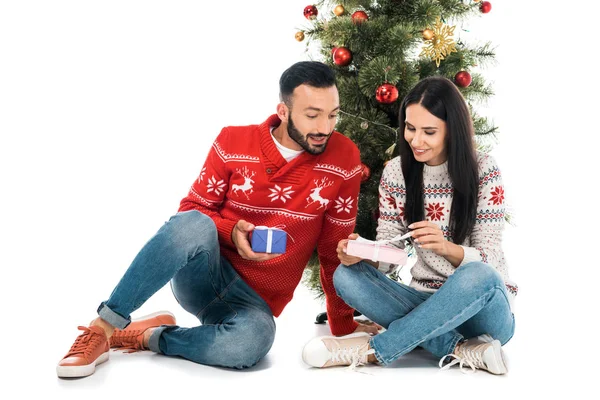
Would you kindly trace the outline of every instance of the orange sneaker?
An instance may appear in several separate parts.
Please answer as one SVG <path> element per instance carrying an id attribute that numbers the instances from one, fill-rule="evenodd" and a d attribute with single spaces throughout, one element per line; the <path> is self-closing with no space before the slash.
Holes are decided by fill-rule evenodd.
<path id="1" fill-rule="evenodd" d="M 93 374 L 96 366 L 108 360 L 109 356 L 109 348 L 107 336 L 102 328 L 97 326 L 86 327 L 80 326 L 77 328 L 85 332 L 78 336 L 68 353 L 58 364 L 56 369 L 58 377 L 64 378 L 71 377 L 84 377 Z"/>
<path id="2" fill-rule="evenodd" d="M 128 353 L 147 349 L 143 343 L 145 333 L 148 328 L 155 328 L 164 325 L 175 325 L 176 321 L 174 315 L 167 311 L 161 311 L 133 320 L 124 330 L 115 329 L 114 332 L 109 341 L 111 348 L 117 348 L 123 350 L 129 350 Z"/>

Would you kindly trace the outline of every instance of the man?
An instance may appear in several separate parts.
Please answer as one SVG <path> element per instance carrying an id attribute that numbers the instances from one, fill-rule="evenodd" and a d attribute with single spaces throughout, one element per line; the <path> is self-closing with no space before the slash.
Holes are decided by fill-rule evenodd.
<path id="1" fill-rule="evenodd" d="M 260 125 L 224 128 L 213 144 L 199 176 L 180 205 L 179 210 L 140 251 L 108 299 L 98 307 L 98 317 L 81 334 L 57 367 L 58 377 L 78 377 L 93 374 L 96 365 L 108 359 L 109 347 L 135 350 L 146 349 L 167 355 L 180 356 L 201 364 L 238 368 L 247 368 L 257 363 L 271 349 L 275 333 L 275 319 L 291 299 L 313 250 L 317 248 L 331 331 L 335 335 L 345 335 L 356 331 L 376 333 L 373 326 L 358 324 L 353 320 L 353 311 L 336 295 L 332 281 L 333 273 L 339 263 L 336 252 L 337 243 L 353 232 L 361 177 L 361 163 L 358 149 L 349 139 L 334 130 L 339 109 L 339 99 L 333 71 L 320 62 L 298 62 L 284 72 L 280 80 L 280 101 L 277 112 Z M 132 322 L 129 315 L 169 281 L 176 298 L 183 308 L 198 317 L 202 325 L 191 328 L 178 327 L 171 313 L 158 313 Z M 251 250 L 250 235 L 256 226 L 278 227 L 287 232 L 287 248 L 283 254 L 257 253 Z"/>

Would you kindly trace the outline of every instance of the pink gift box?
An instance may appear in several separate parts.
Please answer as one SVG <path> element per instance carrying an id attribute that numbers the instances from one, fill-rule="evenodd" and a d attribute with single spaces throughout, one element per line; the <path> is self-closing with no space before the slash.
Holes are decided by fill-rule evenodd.
<path id="1" fill-rule="evenodd" d="M 347 254 L 350 255 L 374 261 L 380 261 L 398 265 L 404 265 L 407 260 L 407 253 L 402 249 L 368 240 L 361 238 L 354 240 L 349 240 L 347 247 Z"/>

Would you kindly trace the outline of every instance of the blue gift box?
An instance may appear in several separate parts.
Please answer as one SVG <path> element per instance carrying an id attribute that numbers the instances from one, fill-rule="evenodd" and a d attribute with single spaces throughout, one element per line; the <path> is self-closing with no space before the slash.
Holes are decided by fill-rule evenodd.
<path id="1" fill-rule="evenodd" d="M 283 254 L 286 250 L 287 237 L 287 233 L 281 229 L 264 227 L 255 227 L 252 233 L 251 242 L 251 247 L 254 252 Z"/>

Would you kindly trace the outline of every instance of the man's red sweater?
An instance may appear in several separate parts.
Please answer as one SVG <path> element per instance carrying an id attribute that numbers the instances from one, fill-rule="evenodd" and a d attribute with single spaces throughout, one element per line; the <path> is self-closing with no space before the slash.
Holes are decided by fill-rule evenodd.
<path id="1" fill-rule="evenodd" d="M 339 263 L 336 252 L 338 241 L 347 238 L 354 230 L 361 176 L 361 164 L 359 150 L 353 142 L 339 132 L 333 132 L 323 153 L 315 155 L 304 152 L 289 163 L 281 156 L 269 129 L 281 123 L 276 114 L 259 125 L 224 128 L 214 142 L 198 178 L 193 184 L 188 195 L 181 202 L 179 211 L 197 210 L 211 217 L 217 227 L 222 255 L 228 259 L 241 277 L 268 303 L 274 316 L 278 316 L 292 297 L 315 246 L 319 255 L 321 282 L 325 294 L 330 329 L 335 336 L 353 333 L 357 325 L 353 318 L 353 311 L 336 295 L 333 283 L 333 274 Z M 249 261 L 240 257 L 231 238 L 233 227 L 241 218 L 257 226 L 283 226 L 288 235 L 286 254 L 264 262 Z"/>

